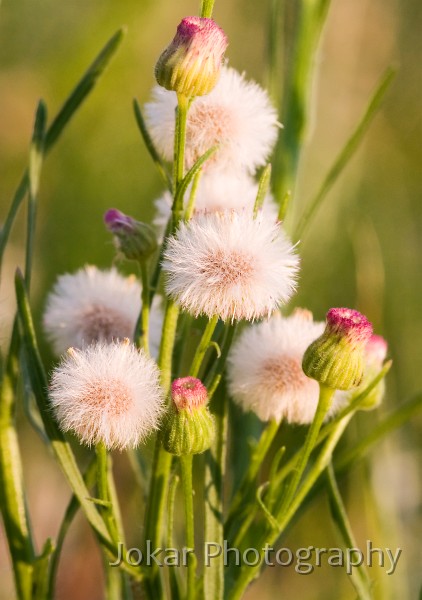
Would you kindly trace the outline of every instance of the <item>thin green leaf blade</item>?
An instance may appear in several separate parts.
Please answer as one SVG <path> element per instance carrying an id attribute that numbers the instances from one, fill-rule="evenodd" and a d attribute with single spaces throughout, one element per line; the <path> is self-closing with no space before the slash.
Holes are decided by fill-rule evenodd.
<path id="1" fill-rule="evenodd" d="M 146 147 L 166 186 L 172 194 L 172 183 L 171 178 L 167 170 L 165 165 L 156 149 L 152 139 L 150 135 L 138 101 L 134 98 L 133 106 L 136 122 Z"/>
<path id="2" fill-rule="evenodd" d="M 397 72 L 395 68 L 389 67 L 383 75 L 363 115 L 358 124 L 334 162 L 327 174 L 314 198 L 310 201 L 302 216 L 296 229 L 295 238 L 300 239 L 303 235 L 317 211 L 320 208 L 328 193 L 360 145 L 367 131 L 379 109 L 382 102 Z"/>
<path id="3" fill-rule="evenodd" d="M 63 105 L 61 109 L 51 124 L 47 132 L 45 145 L 46 153 L 50 150 L 62 133 L 65 127 L 83 102 L 95 86 L 119 47 L 125 34 L 125 29 L 121 28 L 113 35 L 100 52 L 76 86 Z"/>

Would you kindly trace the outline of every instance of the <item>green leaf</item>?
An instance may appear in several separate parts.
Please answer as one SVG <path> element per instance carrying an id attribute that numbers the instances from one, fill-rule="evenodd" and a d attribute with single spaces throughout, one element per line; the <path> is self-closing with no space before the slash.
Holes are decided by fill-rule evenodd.
<path id="1" fill-rule="evenodd" d="M 42 552 L 40 556 L 37 556 L 34 565 L 34 573 L 33 584 L 35 591 L 33 596 L 33 600 L 45 600 L 48 589 L 49 562 L 54 550 L 54 545 L 52 540 L 48 538 L 45 543 Z"/>
<path id="2" fill-rule="evenodd" d="M 68 123 L 72 117 L 92 90 L 118 48 L 124 36 L 124 30 L 120 29 L 112 37 L 104 47 L 76 86 L 49 127 L 45 137 L 45 153 L 49 152 L 59 138 Z M 5 248 L 15 219 L 19 208 L 28 191 L 29 183 L 29 172 L 26 170 L 14 196 L 8 213 L 5 220 L 4 225 L 0 233 L 0 271 Z"/>
<path id="3" fill-rule="evenodd" d="M 72 450 L 69 444 L 53 419 L 47 394 L 48 384 L 45 372 L 40 358 L 23 277 L 18 269 L 15 279 L 18 313 L 23 335 L 23 341 L 30 380 L 46 433 L 51 443 L 52 448 L 69 483 L 83 509 L 88 520 L 105 546 L 112 552 L 116 550 L 110 538 L 104 523 L 93 505 L 89 500 L 90 495 L 78 467 Z"/>
<path id="4" fill-rule="evenodd" d="M 164 182 L 169 191 L 172 193 L 172 181 L 165 165 L 156 149 L 148 130 L 140 107 L 138 102 L 135 98 L 133 101 L 133 105 L 136 121 L 146 147 Z"/>
<path id="5" fill-rule="evenodd" d="M 29 193 L 27 219 L 26 254 L 25 265 L 25 280 L 28 291 L 30 287 L 32 265 L 32 260 L 34 244 L 37 202 L 38 192 L 44 152 L 44 147 L 45 131 L 47 116 L 47 109 L 42 99 L 38 105 L 36 113 L 29 155 Z"/>
<path id="6" fill-rule="evenodd" d="M 83 76 L 65 102 L 57 115 L 51 124 L 47 132 L 45 144 L 46 153 L 52 148 L 62 133 L 68 123 L 85 99 L 93 89 L 119 47 L 125 34 L 125 29 L 121 28 L 113 35 L 100 52 Z"/>
<path id="7" fill-rule="evenodd" d="M 321 206 L 331 188 L 358 148 L 372 121 L 377 113 L 386 93 L 396 74 L 396 69 L 389 67 L 383 75 L 361 119 L 350 137 L 332 165 L 315 196 L 309 201 L 296 229 L 295 238 L 300 239 L 303 235 L 317 211 Z"/>
<path id="8" fill-rule="evenodd" d="M 263 204 L 270 185 L 271 173 L 271 164 L 268 164 L 263 171 L 259 181 L 258 189 L 256 198 L 254 206 L 253 215 L 255 219 L 258 213 L 258 212 L 262 207 Z"/>

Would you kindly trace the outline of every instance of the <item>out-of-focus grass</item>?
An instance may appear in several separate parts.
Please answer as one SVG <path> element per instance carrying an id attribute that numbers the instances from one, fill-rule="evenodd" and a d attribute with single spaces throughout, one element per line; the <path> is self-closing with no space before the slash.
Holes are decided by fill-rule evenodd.
<path id="1" fill-rule="evenodd" d="M 368 314 L 378 331 L 389 340 L 394 366 L 388 381 L 387 405 L 393 406 L 421 388 L 422 206 L 421 160 L 422 130 L 420 110 L 422 5 L 416 0 L 399 3 L 389 0 L 333 0 L 319 59 L 319 85 L 315 90 L 310 141 L 302 165 L 297 210 L 310 197 L 359 117 L 380 74 L 391 61 L 399 64 L 398 76 L 361 149 L 332 192 L 300 246 L 302 258 L 301 286 L 295 304 L 310 307 L 320 319 L 329 306 L 353 305 Z M 197 1 L 142 0 L 55 3 L 51 0 L 16 3 L 5 0 L 0 8 L 0 223 L 24 166 L 36 102 L 43 96 L 52 115 L 106 39 L 123 23 L 129 26 L 126 40 L 103 80 L 75 119 L 45 165 L 41 188 L 34 277 L 34 300 L 39 321 L 46 292 L 58 273 L 76 269 L 88 262 L 107 267 L 113 259 L 113 249 L 102 225 L 102 213 L 112 205 L 147 221 L 153 216 L 152 201 L 160 193 L 160 181 L 139 138 L 131 107 L 133 96 L 144 102 L 153 83 L 153 64 L 183 15 L 196 13 Z M 418 557 L 422 527 L 420 516 L 421 479 L 415 461 L 420 448 L 421 421 L 412 423 L 380 447 L 367 468 L 358 467 L 343 489 L 359 542 L 370 538 L 377 546 L 402 547 L 403 553 L 396 575 L 387 577 L 378 569 L 377 598 L 413 598 L 421 584 Z M 259 80 L 264 69 L 266 6 L 251 0 L 216 1 L 215 17 L 231 38 L 228 53 L 231 64 Z M 55 466 L 32 432 L 25 426 L 22 442 L 37 542 L 55 533 L 68 491 Z M 328 568 L 308 576 L 298 575 L 291 569 L 271 569 L 249 595 L 262 598 L 282 593 L 284 598 L 354 598 L 353 591 L 343 574 Z M 60 598 L 101 598 L 98 582 L 99 558 L 80 519 L 66 546 L 59 584 Z M 317 502 L 283 545 L 334 547 L 337 542 L 324 501 Z M 127 519 L 136 544 L 142 528 L 134 524 L 141 501 L 134 488 L 125 458 L 117 457 Z M 4 276 L 8 277 L 21 253 L 24 218 L 16 222 Z M 0 599 L 10 599 L 9 564 L 4 542 L 0 544 Z M 0 301 L 0 327 L 13 307 L 13 286 L 4 281 Z M 378 420 L 377 414 L 364 415 L 352 426 L 349 437 L 358 437 Z M 77 572 L 80 585 L 77 590 L 73 574 Z M 371 480 L 376 493 L 369 492 Z"/>

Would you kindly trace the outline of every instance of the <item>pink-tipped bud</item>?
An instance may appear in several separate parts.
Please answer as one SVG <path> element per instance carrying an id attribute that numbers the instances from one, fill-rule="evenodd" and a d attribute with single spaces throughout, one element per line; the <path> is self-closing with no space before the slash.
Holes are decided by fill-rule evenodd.
<path id="1" fill-rule="evenodd" d="M 187 409 L 191 411 L 200 407 L 207 403 L 208 396 L 207 389 L 199 379 L 188 376 L 189 377 L 180 378 L 173 381 L 171 388 L 171 397 L 177 409 Z"/>
<path id="2" fill-rule="evenodd" d="M 326 319 L 326 328 L 323 334 L 309 346 L 304 355 L 302 366 L 306 375 L 316 380 L 321 384 L 334 389 L 348 390 L 359 385 L 362 380 L 364 374 L 366 346 L 372 335 L 372 326 L 365 316 L 357 311 L 346 308 L 333 308 L 328 311 Z"/>
<path id="3" fill-rule="evenodd" d="M 157 248 L 157 242 L 156 235 L 152 227 L 144 223 L 138 221 L 116 209 L 109 209 L 104 216 L 104 221 L 107 228 L 114 236 L 117 248 L 127 259 L 132 260 L 145 261 Z"/>
<path id="4" fill-rule="evenodd" d="M 327 331 L 331 335 L 337 335 L 341 338 L 347 339 L 353 346 L 360 347 L 365 347 L 371 337 L 373 329 L 371 324 L 365 316 L 355 310 L 347 308 L 331 308 L 326 315 Z"/>
<path id="5" fill-rule="evenodd" d="M 223 56 L 228 44 L 227 38 L 222 29 L 218 27 L 212 19 L 192 16 L 183 19 L 177 28 L 176 34 L 173 40 L 160 56 L 155 67 L 155 76 L 158 84 L 167 89 L 188 97 L 207 95 L 215 86 L 219 78 Z"/>
<path id="6" fill-rule="evenodd" d="M 172 404 L 163 429 L 163 445 L 166 451 L 177 456 L 201 453 L 209 448 L 214 435 L 214 420 L 207 407 L 208 394 L 206 388 L 199 379 L 192 377 L 177 378 L 172 384 L 171 389 Z"/>

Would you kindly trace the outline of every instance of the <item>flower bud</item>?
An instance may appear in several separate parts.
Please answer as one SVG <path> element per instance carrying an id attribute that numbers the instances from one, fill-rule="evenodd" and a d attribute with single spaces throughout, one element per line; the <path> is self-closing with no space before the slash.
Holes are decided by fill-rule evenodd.
<path id="1" fill-rule="evenodd" d="M 363 379 L 365 364 L 365 347 L 372 334 L 372 326 L 365 316 L 354 310 L 346 308 L 333 308 L 328 311 L 326 318 L 326 327 L 324 333 L 308 347 L 304 355 L 302 366 L 304 372 L 307 376 L 317 380 L 321 384 L 333 389 L 348 390 L 359 385 Z"/>
<path id="2" fill-rule="evenodd" d="M 372 335 L 367 344 L 365 351 L 365 361 L 366 363 L 364 376 L 361 384 L 352 397 L 362 392 L 380 372 L 387 354 L 388 346 L 386 340 L 382 337 L 378 335 Z M 382 402 L 385 392 L 385 381 L 383 378 L 371 391 L 359 405 L 359 408 L 363 410 L 371 410 L 378 407 Z"/>
<path id="3" fill-rule="evenodd" d="M 219 78 L 223 56 L 228 44 L 226 35 L 216 24 L 212 19 L 193 16 L 184 18 L 179 25 L 174 39 L 161 55 L 158 60 L 155 67 L 155 76 L 158 84 L 167 89 L 188 97 L 207 95 L 215 86 Z"/>
<path id="4" fill-rule="evenodd" d="M 177 456 L 202 453 L 210 447 L 214 434 L 214 420 L 207 407 L 207 390 L 200 380 L 192 377 L 185 377 L 174 381 L 172 385 L 172 404 L 163 431 L 163 445 L 166 451 Z"/>
<path id="5" fill-rule="evenodd" d="M 104 216 L 104 221 L 107 228 L 115 237 L 116 245 L 118 249 L 127 259 L 132 260 L 145 261 L 157 248 L 157 242 L 156 235 L 152 227 L 144 223 L 138 221 L 116 209 L 109 209 Z"/>

